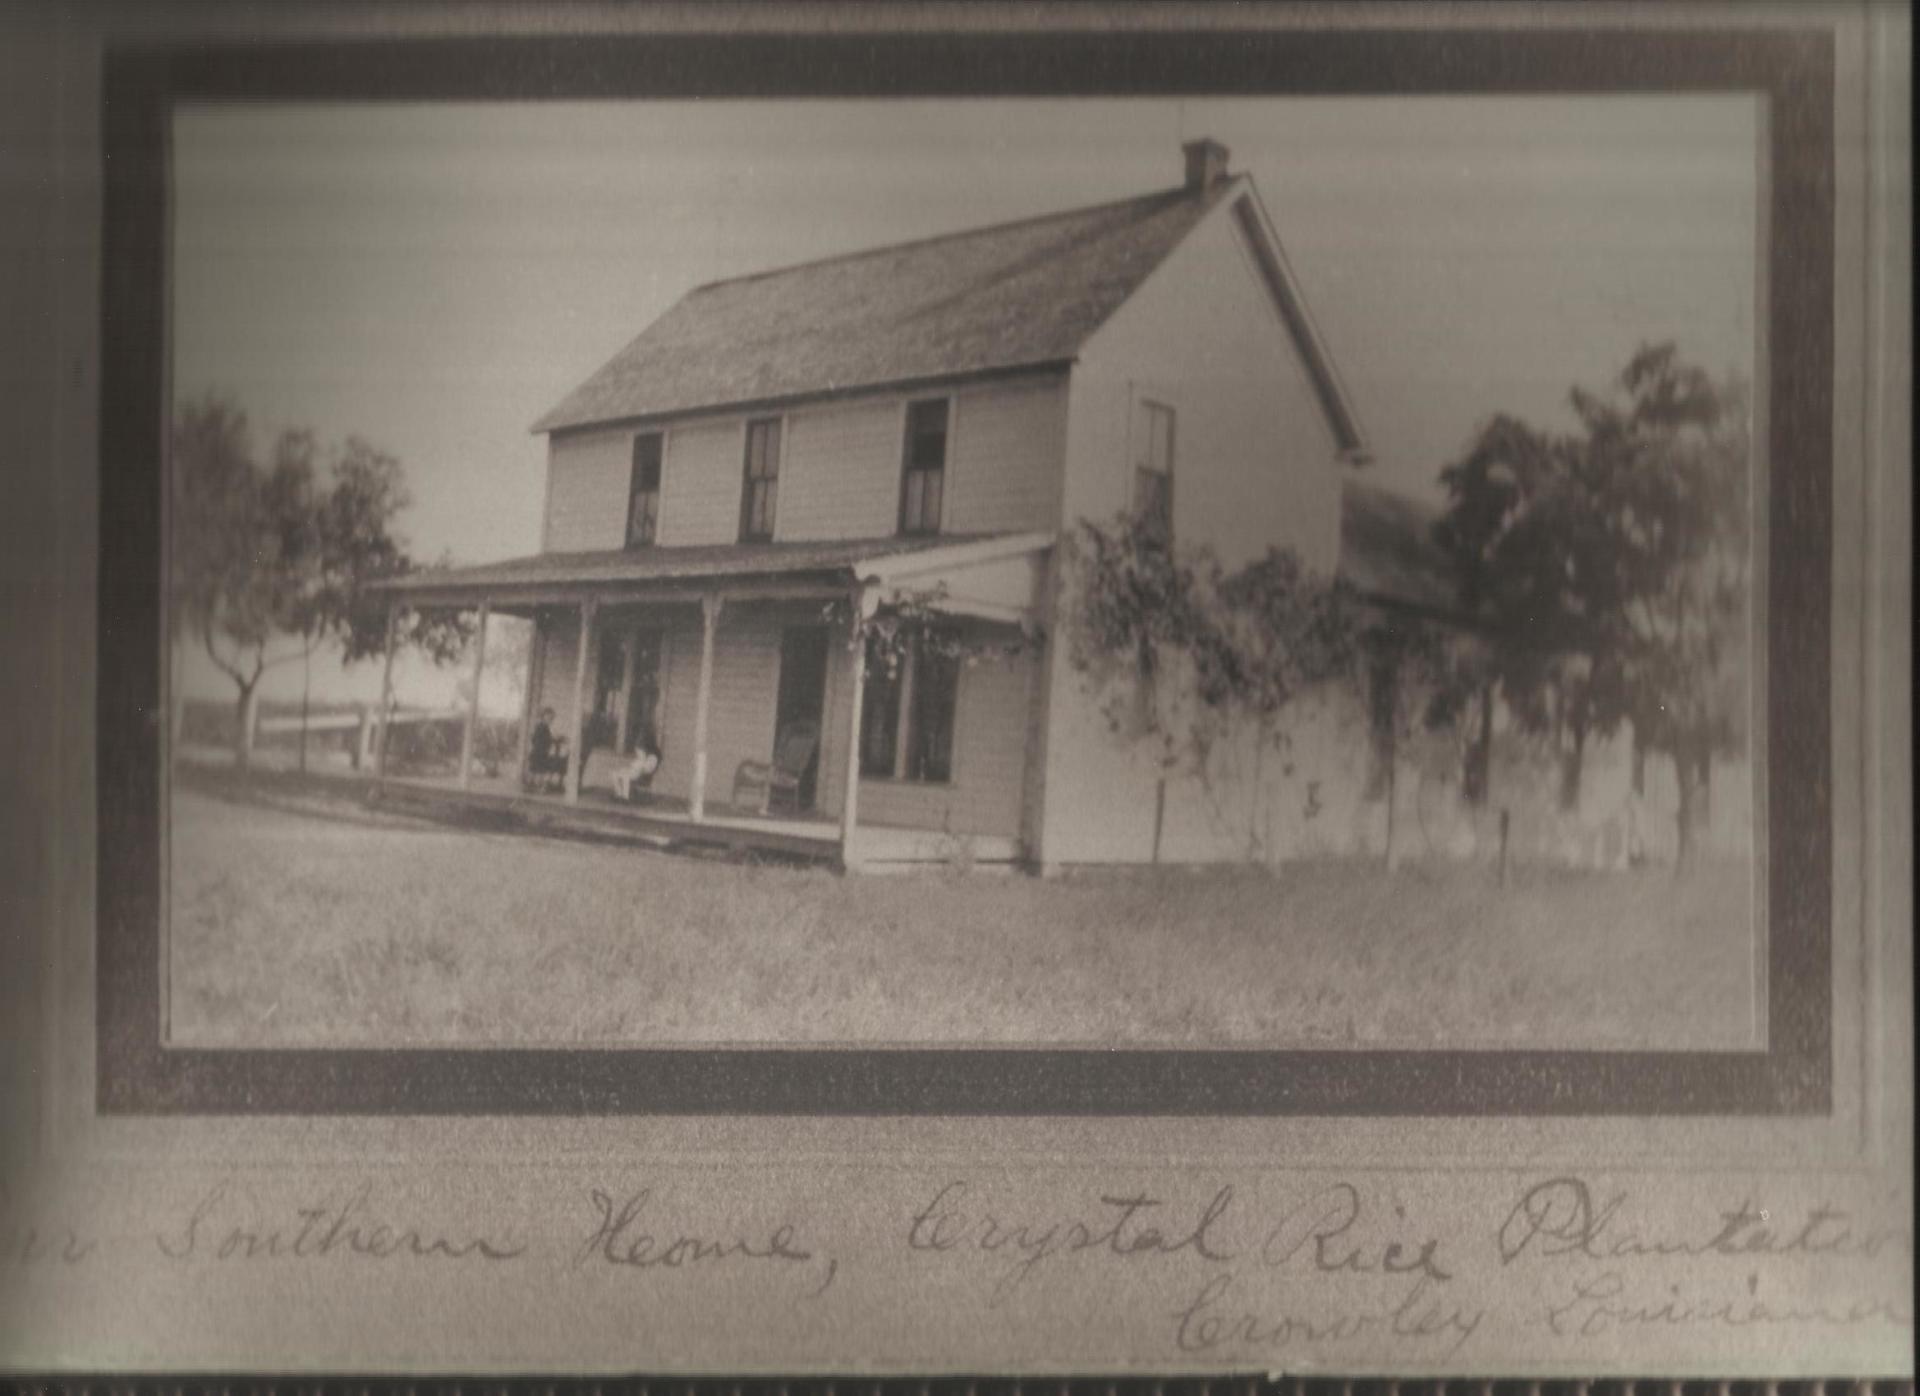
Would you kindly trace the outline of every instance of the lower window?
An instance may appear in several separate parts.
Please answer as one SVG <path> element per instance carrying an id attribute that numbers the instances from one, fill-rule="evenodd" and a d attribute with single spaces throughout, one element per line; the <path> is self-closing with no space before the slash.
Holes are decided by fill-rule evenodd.
<path id="1" fill-rule="evenodd" d="M 862 708 L 860 766 L 862 775 L 922 782 L 945 782 L 951 780 L 954 724 L 960 663 L 946 645 L 917 636 L 903 649 L 892 651 L 876 637 L 869 637 Z"/>

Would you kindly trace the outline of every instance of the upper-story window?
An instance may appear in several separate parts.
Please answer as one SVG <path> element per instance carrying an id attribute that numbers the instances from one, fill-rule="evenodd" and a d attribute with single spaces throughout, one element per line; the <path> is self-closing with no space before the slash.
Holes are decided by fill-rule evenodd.
<path id="1" fill-rule="evenodd" d="M 899 531 L 908 535 L 940 532 L 949 428 L 949 402 L 945 397 L 913 402 L 908 405 Z"/>
<path id="2" fill-rule="evenodd" d="M 1133 509 L 1136 518 L 1163 537 L 1171 537 L 1173 522 L 1173 486 L 1175 413 L 1171 407 L 1143 399 L 1135 403 L 1135 419 L 1130 436 L 1133 459 Z"/>
<path id="3" fill-rule="evenodd" d="M 662 473 L 663 437 L 661 433 L 646 433 L 633 438 L 629 505 L 627 517 L 626 547 L 649 545 L 656 542 Z"/>
<path id="4" fill-rule="evenodd" d="M 751 421 L 747 424 L 740 534 L 741 541 L 771 541 L 774 532 L 781 447 L 781 422 L 778 417 Z"/>

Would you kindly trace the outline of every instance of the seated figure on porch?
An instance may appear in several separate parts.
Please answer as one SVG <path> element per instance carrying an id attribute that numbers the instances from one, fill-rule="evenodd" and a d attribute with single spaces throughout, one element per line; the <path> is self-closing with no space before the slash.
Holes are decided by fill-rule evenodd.
<path id="1" fill-rule="evenodd" d="M 631 752 L 626 762 L 612 773 L 611 779 L 616 798 L 624 802 L 633 800 L 637 791 L 646 787 L 660 764 L 660 756 L 642 743 Z"/>
<path id="2" fill-rule="evenodd" d="M 564 783 L 568 765 L 566 740 L 552 732 L 553 708 L 543 708 L 529 739 L 527 770 L 527 784 L 534 788 L 546 788 Z"/>
<path id="3" fill-rule="evenodd" d="M 779 737 L 772 762 L 742 761 L 736 771 L 731 804 L 754 809 L 763 814 L 770 812 L 778 804 L 797 811 L 801 806 L 801 786 L 819 743 L 819 725 L 811 721 L 800 721 L 790 726 Z"/>

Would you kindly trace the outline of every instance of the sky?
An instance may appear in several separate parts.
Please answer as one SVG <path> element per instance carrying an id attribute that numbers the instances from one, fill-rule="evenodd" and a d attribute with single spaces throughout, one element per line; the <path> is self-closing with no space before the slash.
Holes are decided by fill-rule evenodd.
<path id="1" fill-rule="evenodd" d="M 858 249 L 1151 192 L 1180 182 L 1182 141 L 1211 135 L 1259 188 L 1378 458 L 1367 474 L 1381 484 L 1433 498 L 1436 474 L 1493 411 L 1564 423 L 1570 386 L 1604 384 L 1640 343 L 1667 339 L 1713 370 L 1753 373 L 1760 110 L 1749 96 L 1621 95 L 1593 97 L 837 100 L 511 103 L 190 104 L 174 114 L 172 379 L 178 400 L 220 391 L 247 409 L 262 451 L 282 426 L 310 426 L 325 440 L 360 434 L 402 459 L 414 502 L 399 522 L 417 557 L 471 563 L 537 551 L 546 448 L 528 426 L 687 291 L 705 282 Z M 330 696 L 371 696 L 366 667 L 315 685 Z M 218 674 L 188 674 L 189 692 L 221 695 Z"/>

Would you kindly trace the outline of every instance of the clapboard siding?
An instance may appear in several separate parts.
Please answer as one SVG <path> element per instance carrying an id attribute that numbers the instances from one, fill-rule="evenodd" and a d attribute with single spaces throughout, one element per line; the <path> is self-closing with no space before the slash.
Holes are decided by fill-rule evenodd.
<path id="1" fill-rule="evenodd" d="M 954 392 L 942 529 L 956 533 L 1049 529 L 1057 525 L 1065 445 L 1066 379 L 1055 374 L 1043 379 L 971 386 Z M 879 395 L 853 401 L 800 406 L 784 414 L 775 539 L 801 541 L 890 536 L 897 528 L 905 403 L 936 393 Z M 665 547 L 725 543 L 738 539 L 746 415 L 728 415 L 647 428 L 667 431 L 657 541 Z M 566 551 L 622 547 L 630 482 L 633 428 L 568 433 L 551 439 L 546 550 Z"/>
<path id="2" fill-rule="evenodd" d="M 709 714 L 707 800 L 720 804 L 730 800 L 736 770 L 743 760 L 769 761 L 773 749 L 781 632 L 780 626 L 764 617 L 738 610 L 722 618 L 716 646 Z M 691 741 L 693 713 L 689 708 L 681 725 Z"/>
<path id="3" fill-rule="evenodd" d="M 543 707 L 551 707 L 555 713 L 553 729 L 556 735 L 566 735 L 571 729 L 576 688 L 576 658 L 578 651 L 578 613 L 571 610 L 556 610 L 543 616 L 539 632 L 542 651 L 540 658 L 540 680 L 534 706 L 535 720 Z"/>
<path id="4" fill-rule="evenodd" d="M 742 760 L 767 761 L 772 756 L 782 634 L 789 625 L 817 623 L 817 611 L 809 607 L 751 608 L 743 605 L 724 608 L 716 631 L 712 690 L 709 708 L 707 801 L 717 806 L 730 800 L 735 775 Z M 676 799 L 690 795 L 702 632 L 696 623 L 675 626 L 664 634 L 662 664 L 661 765 L 651 788 Z"/>
<path id="5" fill-rule="evenodd" d="M 711 545 L 737 541 L 743 468 L 744 428 L 740 418 L 676 425 L 669 431 L 663 468 L 658 541 L 663 546 Z"/>
<path id="6" fill-rule="evenodd" d="M 790 414 L 780 481 L 775 530 L 777 539 L 798 541 L 878 537 L 892 534 L 897 526 L 903 426 L 901 399 L 885 399 L 814 408 Z"/>
<path id="7" fill-rule="evenodd" d="M 692 624 L 674 623 L 662 635 L 660 684 L 661 706 L 658 717 L 662 759 L 650 789 L 673 798 L 687 798 L 691 788 L 693 717 L 697 699 L 701 630 L 697 620 Z"/>
<path id="8" fill-rule="evenodd" d="M 1058 380 L 1040 383 L 994 385 L 964 392 L 955 399 L 945 494 L 944 531 L 959 533 L 1036 530 L 1055 527 L 1064 447 L 1065 395 Z"/>
<path id="9" fill-rule="evenodd" d="M 544 550 L 561 552 L 609 549 L 622 547 L 631 470 L 631 431 L 592 431 L 550 439 L 548 509 L 544 536 Z"/>

